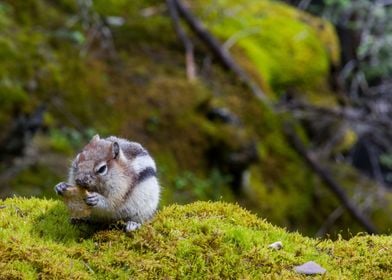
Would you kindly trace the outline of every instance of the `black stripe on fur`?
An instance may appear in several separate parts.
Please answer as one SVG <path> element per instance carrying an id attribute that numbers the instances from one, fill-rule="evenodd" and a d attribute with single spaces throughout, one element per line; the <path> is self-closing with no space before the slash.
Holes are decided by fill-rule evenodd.
<path id="1" fill-rule="evenodd" d="M 156 176 L 156 172 L 154 168 L 150 167 L 147 167 L 138 174 L 138 178 L 137 179 L 138 183 L 139 183 L 145 180 L 151 178 L 149 177 L 154 177 Z"/>

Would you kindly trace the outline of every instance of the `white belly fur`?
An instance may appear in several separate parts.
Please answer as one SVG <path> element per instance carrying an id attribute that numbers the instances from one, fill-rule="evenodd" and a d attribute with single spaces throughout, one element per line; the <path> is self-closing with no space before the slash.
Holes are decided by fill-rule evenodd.
<path id="1" fill-rule="evenodd" d="M 151 177 L 136 185 L 128 199 L 121 205 L 119 205 L 116 207 L 109 207 L 106 209 L 100 209 L 94 208 L 92 209 L 91 218 L 94 220 L 106 220 L 110 221 L 123 220 L 130 220 L 135 222 L 142 223 L 150 219 L 153 215 L 157 208 L 159 202 L 160 192 L 160 187 L 158 181 L 156 177 Z"/>

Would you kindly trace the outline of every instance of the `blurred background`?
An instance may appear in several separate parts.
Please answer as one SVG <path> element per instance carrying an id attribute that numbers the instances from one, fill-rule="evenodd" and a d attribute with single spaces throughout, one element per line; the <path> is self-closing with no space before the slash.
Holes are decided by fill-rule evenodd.
<path id="1" fill-rule="evenodd" d="M 0 197 L 23 196 L 54 197 L 53 185 L 65 180 L 71 160 L 95 133 L 102 136 L 116 135 L 142 143 L 156 159 L 163 190 L 161 207 L 173 203 L 185 204 L 197 200 L 220 200 L 238 203 L 272 223 L 311 236 L 346 236 L 365 231 L 390 234 L 392 224 L 392 51 L 392 0 L 305 0 L 279 1 L 261 0 L 163 1 L 141 0 L 7 0 L 0 3 Z"/>

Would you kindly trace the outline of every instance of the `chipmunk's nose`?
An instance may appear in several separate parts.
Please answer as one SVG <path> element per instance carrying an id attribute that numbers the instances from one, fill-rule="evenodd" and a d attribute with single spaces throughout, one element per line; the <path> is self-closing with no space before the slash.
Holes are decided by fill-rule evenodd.
<path id="1" fill-rule="evenodd" d="M 86 184 L 85 180 L 79 178 L 75 180 L 75 181 L 77 185 L 82 187 Z"/>
<path id="2" fill-rule="evenodd" d="M 81 187 L 87 188 L 91 183 L 90 177 L 89 179 L 87 176 L 83 176 L 85 177 L 77 178 L 75 180 L 76 184 Z"/>

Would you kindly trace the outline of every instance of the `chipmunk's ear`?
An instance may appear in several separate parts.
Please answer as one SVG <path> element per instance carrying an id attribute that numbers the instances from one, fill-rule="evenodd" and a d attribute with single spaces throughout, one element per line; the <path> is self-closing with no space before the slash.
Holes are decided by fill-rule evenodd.
<path id="1" fill-rule="evenodd" d="M 97 134 L 94 136 L 93 137 L 90 141 L 90 143 L 94 143 L 100 140 L 100 136 Z"/>
<path id="2" fill-rule="evenodd" d="M 120 152 L 120 148 L 118 142 L 113 142 L 112 147 L 112 155 L 114 159 L 118 158 Z"/>

